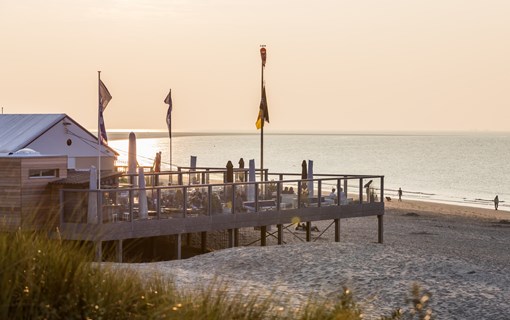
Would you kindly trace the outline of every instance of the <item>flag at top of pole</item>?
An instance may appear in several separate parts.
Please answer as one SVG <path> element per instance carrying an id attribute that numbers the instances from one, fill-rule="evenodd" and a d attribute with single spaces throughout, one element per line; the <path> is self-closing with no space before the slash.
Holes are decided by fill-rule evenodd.
<path id="1" fill-rule="evenodd" d="M 263 46 L 260 50 L 261 57 L 262 61 L 262 66 L 265 67 L 267 55 L 266 50 Z"/>
<path id="2" fill-rule="evenodd" d="M 265 122 L 269 123 L 269 117 L 267 101 L 266 96 L 265 86 L 263 86 L 262 92 L 262 96 L 259 108 L 259 112 L 258 117 L 256 123 L 256 129 L 260 129 L 264 126 L 264 122 Z"/>
<path id="3" fill-rule="evenodd" d="M 107 143 L 107 136 L 104 121 L 103 113 L 112 97 L 108 90 L 104 84 L 100 79 L 99 81 L 99 118 L 100 132 L 99 137 L 102 143 L 105 144 Z"/>
<path id="4" fill-rule="evenodd" d="M 171 89 L 170 90 L 167 96 L 164 101 L 164 103 L 169 105 L 167 113 L 166 120 L 169 132 L 170 135 L 171 133 L 171 118 L 172 106 Z"/>

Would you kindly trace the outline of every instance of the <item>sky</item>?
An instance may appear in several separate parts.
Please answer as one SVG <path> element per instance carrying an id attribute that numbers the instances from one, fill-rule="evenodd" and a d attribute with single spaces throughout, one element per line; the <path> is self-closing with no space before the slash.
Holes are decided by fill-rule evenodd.
<path id="1" fill-rule="evenodd" d="M 163 101 L 171 87 L 173 101 L 172 126 L 174 131 L 228 131 L 257 132 L 255 126 L 260 100 L 261 72 L 260 45 L 267 45 L 267 62 L 264 75 L 270 118 L 264 132 L 471 131 L 510 131 L 510 0 L 318 0 L 314 1 L 282 0 L 0 0 L 0 105 L 5 113 L 66 113 L 85 127 L 97 130 L 97 70 L 113 97 L 104 113 L 107 131 L 117 129 L 141 129 L 166 130 L 166 106 Z"/>

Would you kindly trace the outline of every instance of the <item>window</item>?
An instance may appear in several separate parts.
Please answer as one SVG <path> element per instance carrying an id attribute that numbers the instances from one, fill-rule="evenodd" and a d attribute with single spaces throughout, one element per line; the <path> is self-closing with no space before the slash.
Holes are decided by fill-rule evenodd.
<path id="1" fill-rule="evenodd" d="M 54 178 L 59 176 L 59 170 L 57 169 L 29 169 L 29 178 Z"/>

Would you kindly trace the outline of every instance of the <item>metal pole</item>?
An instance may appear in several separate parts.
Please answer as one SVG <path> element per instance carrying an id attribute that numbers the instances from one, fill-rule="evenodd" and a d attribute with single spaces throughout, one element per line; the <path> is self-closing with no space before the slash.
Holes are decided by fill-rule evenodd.
<path id="1" fill-rule="evenodd" d="M 261 181 L 264 181 L 264 175 L 263 168 L 264 170 L 263 159 L 263 151 L 264 147 L 263 143 L 264 131 L 265 114 L 262 114 L 261 129 Z M 261 66 L 261 98 L 262 100 L 264 81 L 264 64 L 262 61 Z"/>
<path id="2" fill-rule="evenodd" d="M 101 188 L 101 144 L 102 146 L 101 139 L 100 118 L 100 113 L 102 110 L 100 112 L 99 108 L 102 108 L 101 102 L 100 85 L 100 75 L 101 71 L 98 71 L 98 129 L 97 133 L 98 141 L 98 190 L 102 189 Z"/>
<path id="3" fill-rule="evenodd" d="M 170 156 L 169 158 L 170 162 L 170 171 L 172 171 L 172 132 L 171 127 L 172 117 L 170 113 L 169 124 L 169 144 L 170 150 L 169 148 Z M 171 88 L 169 91 L 170 98 L 171 100 Z M 171 110 L 170 109 L 171 114 L 173 110 Z M 173 109 L 173 106 L 171 106 L 172 108 Z"/>

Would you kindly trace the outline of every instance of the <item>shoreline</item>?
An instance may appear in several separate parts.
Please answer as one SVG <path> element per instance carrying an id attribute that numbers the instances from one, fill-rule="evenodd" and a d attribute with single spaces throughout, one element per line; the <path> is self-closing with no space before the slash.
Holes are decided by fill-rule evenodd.
<path id="1" fill-rule="evenodd" d="M 391 201 L 385 201 L 385 210 L 404 210 L 422 212 L 434 212 L 438 214 L 451 215 L 465 217 L 490 219 L 501 220 L 510 219 L 510 211 L 499 210 L 461 205 L 429 201 L 411 200 L 404 200 L 400 202 L 396 199 Z"/>

